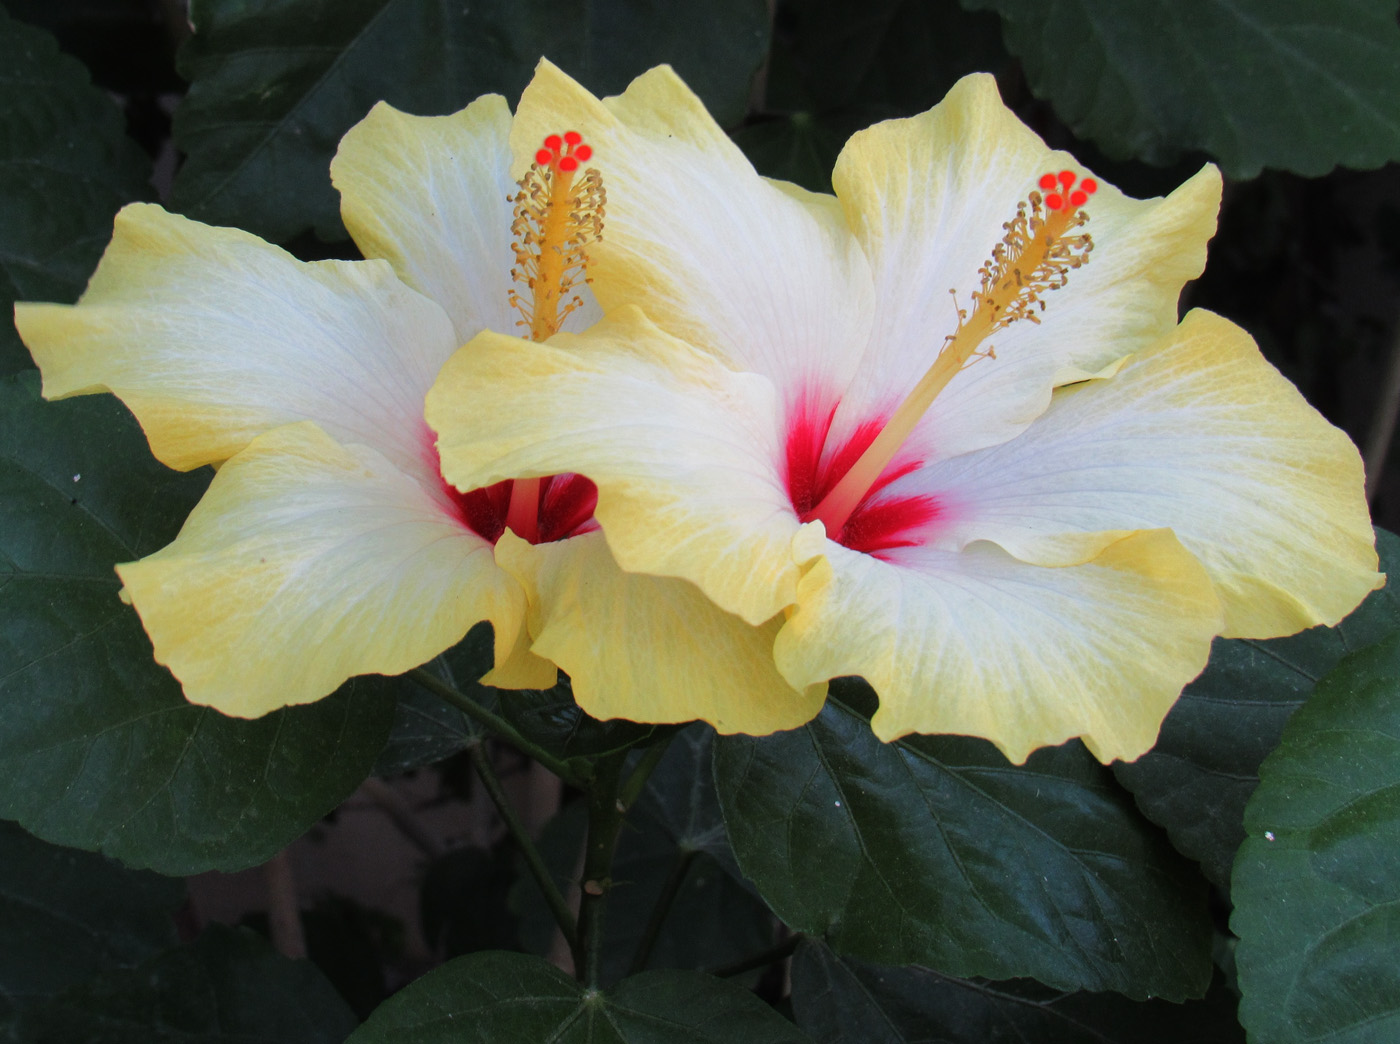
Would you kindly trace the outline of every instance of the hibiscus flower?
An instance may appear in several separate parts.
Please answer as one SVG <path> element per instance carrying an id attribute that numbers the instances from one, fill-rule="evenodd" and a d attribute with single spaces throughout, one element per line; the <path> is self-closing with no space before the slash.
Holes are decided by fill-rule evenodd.
<path id="1" fill-rule="evenodd" d="M 990 76 L 967 77 L 933 111 L 858 132 L 836 162 L 833 197 L 760 178 L 677 76 L 660 67 L 603 102 L 545 62 L 521 101 L 514 132 L 527 141 L 548 121 L 567 121 L 609 156 L 608 233 L 589 270 L 608 317 L 585 336 L 538 346 L 486 333 L 449 361 L 428 399 L 427 419 L 439 434 L 444 474 L 461 487 L 518 475 L 578 472 L 597 484 L 596 518 L 623 569 L 693 581 L 722 608 L 758 626 L 779 622 L 773 653 L 781 674 L 798 689 L 848 674 L 865 676 L 880 698 L 871 726 L 885 741 L 912 732 L 986 736 L 1014 760 L 1077 735 L 1102 760 L 1135 758 L 1152 746 L 1165 711 L 1206 662 L 1213 636 L 1271 637 L 1338 620 L 1380 583 L 1357 454 L 1227 320 L 1198 310 L 1177 325 L 1179 290 L 1202 270 L 1219 203 L 1220 176 L 1209 166 L 1165 199 L 1131 200 L 1043 142 L 1002 105 Z"/>
<path id="2" fill-rule="evenodd" d="M 47 398 L 112 391 L 133 411 L 158 458 L 173 468 L 218 467 L 213 483 L 171 545 L 117 570 L 161 661 L 177 676 L 189 700 L 243 717 L 321 698 L 358 673 L 396 674 L 432 659 L 484 619 L 494 626 L 496 667 L 482 680 L 503 687 L 545 687 L 566 667 L 580 703 L 601 716 L 639 711 L 661 690 L 674 689 L 676 704 L 704 706 L 722 728 L 764 732 L 808 719 L 822 699 L 822 685 L 795 691 L 780 678 L 771 660 L 772 635 L 720 610 L 685 580 L 624 575 L 613 561 L 592 518 L 594 486 L 576 474 L 454 488 L 443 479 L 422 401 L 444 361 L 482 330 L 525 330 L 542 342 L 566 324 L 581 330 L 599 315 L 586 283 L 587 250 L 601 232 L 603 192 L 590 149 L 576 136 L 538 135 L 519 177 L 511 172 L 511 116 L 504 99 L 487 95 L 456 115 L 420 119 L 381 105 L 345 137 L 332 168 L 347 226 L 367 260 L 305 263 L 246 232 L 203 225 L 149 205 L 128 206 L 117 218 L 113 239 L 78 305 L 19 304 L 15 322 L 41 370 Z"/>

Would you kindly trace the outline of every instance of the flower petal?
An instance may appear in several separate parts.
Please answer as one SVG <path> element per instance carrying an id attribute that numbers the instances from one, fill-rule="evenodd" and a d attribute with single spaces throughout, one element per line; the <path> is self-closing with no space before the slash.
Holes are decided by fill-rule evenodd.
<path id="1" fill-rule="evenodd" d="M 543 345 L 487 332 L 452 356 L 427 398 L 426 417 L 438 435 L 443 475 L 459 489 L 479 488 L 506 479 L 575 471 L 598 485 L 597 518 L 620 565 L 627 571 L 687 579 L 701 587 L 719 606 L 757 627 L 793 601 L 799 572 L 790 555 L 791 538 L 798 525 L 779 474 L 783 445 L 772 385 L 759 375 L 732 372 L 718 360 L 662 332 L 635 308 L 622 308 L 583 335 L 560 334 Z"/>
<path id="2" fill-rule="evenodd" d="M 1004 225 L 1046 171 L 1086 172 L 1068 153 L 1052 151 L 1002 103 L 992 77 L 981 74 L 960 79 L 941 103 L 920 116 L 882 122 L 853 135 L 837 161 L 832 180 L 850 223 L 872 264 L 877 310 L 859 381 L 847 391 L 832 431 L 838 438 L 873 415 L 888 414 L 929 367 L 959 322 L 950 290 L 964 309 L 971 309 L 980 269 L 1004 234 Z M 1053 385 L 1083 378 L 1156 340 L 1175 325 L 1180 288 L 1204 268 L 1207 241 L 1214 234 L 1221 191 L 1219 172 L 1208 166 L 1165 199 L 1133 200 L 1103 181 L 1085 208 L 1094 248 L 1087 265 L 1071 273 L 1066 286 L 1049 295 L 1041 324 L 1019 321 L 992 336 L 996 358 L 979 360 L 955 377 L 921 422 L 919 438 L 925 460 L 941 458 L 1002 442 L 1018 433 L 1045 408 Z"/>
<path id="3" fill-rule="evenodd" d="M 836 546 L 811 526 L 795 540 L 794 551 L 808 564 L 796 607 L 775 643 L 776 662 L 793 686 L 843 675 L 864 675 L 880 697 L 872 728 L 886 742 L 911 732 L 968 734 L 992 740 L 1013 762 L 1022 763 L 1033 749 L 1079 736 L 1101 761 L 1136 758 L 1153 746 L 1161 721 L 1183 687 L 1204 667 L 1221 612 L 1205 571 L 1166 529 L 1126 534 L 1081 564 L 1051 568 L 1022 563 L 990 543 L 977 543 L 959 552 L 905 549 L 889 562 Z"/>
<path id="4" fill-rule="evenodd" d="M 424 117 L 405 114 L 382 102 L 344 136 L 331 166 L 332 181 L 342 194 L 342 218 L 365 257 L 388 259 L 400 279 L 442 306 L 453 320 L 458 346 L 483 330 L 514 331 L 520 316 L 509 304 L 515 255 L 511 249 L 515 182 L 511 175 L 510 111 L 503 97 L 487 94 L 453 115 Z M 586 287 L 580 289 L 586 305 L 567 320 L 573 329 L 585 329 L 601 314 Z"/>
<path id="5" fill-rule="evenodd" d="M 1248 334 L 1220 316 L 1200 310 L 1191 312 L 1176 331 L 1126 363 L 1114 377 L 1061 389 L 1046 414 L 1014 441 L 929 468 L 917 481 L 925 492 L 939 491 L 958 506 L 945 538 L 953 544 L 988 538 L 1022 559 L 1048 563 L 1081 554 L 1084 535 L 1107 529 L 1169 527 L 1208 570 L 1225 608 L 1227 636 L 1263 638 L 1289 634 L 1316 624 L 1334 624 L 1381 582 L 1364 493 L 1361 459 L 1345 434 L 1328 424 L 1262 356 Z"/>
<path id="6" fill-rule="evenodd" d="M 608 197 L 602 241 L 590 247 L 589 275 L 606 310 L 636 302 L 665 331 L 728 360 L 732 366 L 798 385 L 843 386 L 866 339 L 871 305 L 869 270 L 848 231 L 796 194 L 762 179 L 670 67 L 657 67 L 635 79 L 623 95 L 601 101 L 545 60 L 521 98 L 510 140 L 520 165 L 547 133 L 576 129 L 594 150 L 590 164 L 600 171 Z"/>
<path id="7" fill-rule="evenodd" d="M 365 673 L 398 674 L 427 660 L 459 641 L 477 620 L 491 619 L 497 636 L 497 662 L 507 662 L 524 622 L 524 595 L 518 584 L 495 565 L 490 545 L 455 519 L 446 492 L 429 492 L 369 447 L 338 445 L 311 422 L 274 428 L 224 464 L 172 545 L 117 569 L 154 645 L 156 658 L 181 680 L 188 700 L 248 718 L 326 696 L 351 676 Z"/>
<path id="8" fill-rule="evenodd" d="M 599 531 L 551 543 L 532 546 L 508 531 L 497 544 L 497 560 L 524 585 L 529 601 L 529 627 L 535 652 L 560 665 L 570 676 L 576 701 L 593 717 L 664 723 L 706 720 L 720 732 L 762 735 L 803 725 L 818 713 L 825 699 L 826 685 L 818 683 L 798 693 L 783 680 L 773 664 L 772 643 L 782 621 L 779 617 L 755 628 L 714 606 L 696 587 L 686 581 L 626 573 L 618 567 Z"/>
<path id="9" fill-rule="evenodd" d="M 159 460 L 181 470 L 230 458 L 259 434 L 281 424 L 311 419 L 337 440 L 374 446 L 402 469 L 427 472 L 421 398 L 457 342 L 443 310 L 399 282 L 385 262 L 302 261 L 244 231 L 200 224 L 152 205 L 134 204 L 118 213 L 112 241 L 78 305 L 17 304 L 16 325 L 42 371 L 46 398 L 111 390 L 136 414 Z"/>

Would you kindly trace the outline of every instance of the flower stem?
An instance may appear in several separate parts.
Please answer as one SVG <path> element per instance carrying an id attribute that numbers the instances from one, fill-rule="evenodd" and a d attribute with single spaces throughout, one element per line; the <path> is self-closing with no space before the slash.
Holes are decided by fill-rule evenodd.
<path id="1" fill-rule="evenodd" d="M 678 893 L 689 873 L 690 868 L 699 852 L 692 849 L 679 852 L 651 912 L 642 937 L 635 952 L 629 975 L 636 974 L 644 970 L 650 958 L 657 939 Z"/>
<path id="2" fill-rule="evenodd" d="M 625 753 L 621 752 L 600 759 L 595 766 L 595 774 L 587 789 L 588 823 L 576 944 L 574 948 L 575 965 L 579 979 L 590 988 L 596 988 L 599 984 L 606 903 L 613 884 L 611 873 L 615 849 L 627 806 L 619 798 L 619 785 Z"/>
<path id="3" fill-rule="evenodd" d="M 485 788 L 541 891 L 564 937 L 572 948 L 577 942 L 577 923 L 567 901 L 557 886 L 537 847 L 534 843 L 504 791 L 482 743 L 478 742 L 469 747 L 469 755 Z"/>
<path id="4" fill-rule="evenodd" d="M 567 783 L 581 787 L 587 782 L 568 764 L 526 738 L 504 718 L 486 708 L 422 667 L 407 671 L 407 676 L 427 690 L 463 712 L 498 738 L 503 740 L 538 762 Z"/>

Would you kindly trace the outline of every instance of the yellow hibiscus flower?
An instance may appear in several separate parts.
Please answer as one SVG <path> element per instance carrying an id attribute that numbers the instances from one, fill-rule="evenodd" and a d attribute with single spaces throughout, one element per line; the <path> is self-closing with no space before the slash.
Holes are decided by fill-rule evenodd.
<path id="1" fill-rule="evenodd" d="M 585 283 L 586 250 L 600 232 L 603 191 L 578 135 L 539 135 L 524 155 L 524 175 L 512 175 L 511 115 L 504 99 L 488 95 L 452 117 L 413 118 L 382 104 L 346 136 L 331 168 L 347 226 L 367 260 L 305 263 L 243 231 L 206 226 L 149 205 L 128 206 L 118 217 L 112 242 L 78 305 L 18 304 L 16 324 L 42 372 L 46 398 L 112 391 L 134 412 L 159 459 L 173 468 L 219 467 L 211 486 L 172 545 L 117 570 L 162 662 L 173 671 L 191 701 L 244 717 L 322 698 L 357 673 L 401 673 L 446 650 L 482 619 L 494 625 L 496 665 L 484 681 L 513 688 L 550 686 L 560 664 L 570 673 L 578 701 L 599 716 L 636 715 L 663 685 L 731 731 L 765 732 L 807 720 L 824 697 L 822 684 L 795 691 L 778 675 L 770 654 L 775 628 L 757 629 L 718 609 L 686 580 L 627 575 L 616 567 L 592 518 L 593 485 L 575 474 L 454 489 L 443 478 L 422 401 L 444 361 L 481 331 L 526 328 L 541 341 L 567 323 L 581 330 L 600 314 Z"/>
<path id="2" fill-rule="evenodd" d="M 879 124 L 853 136 L 835 165 L 833 197 L 760 178 L 669 68 L 644 74 L 621 96 L 600 101 L 546 62 L 523 97 L 513 132 L 529 141 L 551 120 L 575 127 L 608 156 L 608 231 L 590 270 L 607 318 L 586 335 L 539 346 L 485 333 L 448 362 L 427 400 L 447 476 L 461 487 L 509 476 L 574 471 L 597 483 L 597 517 L 616 560 L 628 571 L 692 580 L 721 607 L 755 625 L 779 624 L 773 652 L 781 674 L 798 689 L 844 675 L 864 675 L 880 698 L 871 726 L 885 741 L 912 732 L 986 736 L 1018 763 L 1034 748 L 1080 736 L 1102 761 L 1142 755 L 1183 686 L 1204 667 L 1213 636 L 1269 637 L 1340 619 L 1380 582 L 1357 452 L 1262 357 L 1246 333 L 1210 312 L 1176 320 L 1180 287 L 1201 272 L 1219 204 L 1220 176 L 1209 166 L 1165 199 L 1132 200 L 1049 148 L 1002 105 L 990 76 L 965 78 L 928 114 Z"/>

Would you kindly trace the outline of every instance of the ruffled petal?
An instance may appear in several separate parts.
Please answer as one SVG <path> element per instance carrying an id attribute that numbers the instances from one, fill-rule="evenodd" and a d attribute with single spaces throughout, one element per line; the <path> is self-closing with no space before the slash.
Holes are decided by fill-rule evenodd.
<path id="1" fill-rule="evenodd" d="M 795 692 L 773 666 L 772 644 L 781 622 L 780 617 L 755 628 L 718 608 L 687 581 L 625 573 L 617 565 L 599 531 L 556 542 L 531 546 L 508 531 L 497 544 L 497 560 L 524 585 L 529 601 L 529 627 L 535 652 L 561 666 L 571 678 L 575 700 L 593 717 L 664 723 L 706 720 L 720 732 L 759 735 L 800 726 L 819 713 L 827 689 L 823 682 Z"/>
<path id="2" fill-rule="evenodd" d="M 515 255 L 511 249 L 512 202 L 517 187 L 511 175 L 510 111 L 503 97 L 487 94 L 453 115 L 425 117 L 405 114 L 382 102 L 344 136 L 331 166 L 331 178 L 342 195 L 341 216 L 365 257 L 388 259 L 401 280 L 441 305 L 453 320 L 458 346 L 483 330 L 514 331 L 520 316 L 509 304 Z M 586 303 L 566 321 L 573 330 L 583 330 L 601 314 L 586 285 L 579 290 Z"/>
<path id="3" fill-rule="evenodd" d="M 312 420 L 337 440 L 374 446 L 402 470 L 427 474 L 425 430 L 421 418 L 422 397 L 457 342 L 449 319 L 438 306 L 401 283 L 385 262 L 302 261 L 244 231 L 204 225 L 147 204 L 133 204 L 117 214 L 113 239 L 78 305 L 17 304 L 16 325 L 42 371 L 46 398 L 110 390 L 134 412 L 160 461 L 183 470 L 228 459 L 258 435 L 281 424 Z"/>
<path id="4" fill-rule="evenodd" d="M 188 700 L 235 716 L 254 717 L 286 705 L 310 702 L 329 694 L 348 678 L 363 673 L 396 674 L 417 666 L 459 641 L 474 623 L 488 618 L 495 627 L 498 663 L 509 660 L 523 625 L 525 602 L 521 587 L 495 564 L 490 545 L 460 523 L 445 492 L 428 491 L 369 447 L 339 445 L 309 422 L 272 429 L 223 465 L 173 544 L 146 558 L 117 569 L 154 645 L 156 659 L 180 679 Z"/>
<path id="5" fill-rule="evenodd" d="M 874 325 L 858 380 L 848 389 L 832 431 L 839 438 L 873 415 L 888 414 L 929 367 L 958 322 L 954 301 L 970 310 L 981 267 L 1005 233 L 1003 227 L 1046 171 L 1087 173 L 1069 154 L 1051 150 L 1002 103 L 992 77 L 980 74 L 962 78 L 939 105 L 917 117 L 881 122 L 852 136 L 838 159 L 832 179 L 854 233 L 871 260 L 876 288 Z M 992 336 L 996 358 L 979 360 L 956 376 L 924 417 L 917 439 L 925 459 L 939 459 L 1002 442 L 1018 433 L 1046 407 L 1053 385 L 1083 378 L 1156 340 L 1175 326 L 1180 288 L 1204 268 L 1207 242 L 1214 233 L 1221 191 L 1219 172 L 1208 166 L 1165 199 L 1133 200 L 1102 181 L 1085 208 L 1093 247 L 1088 264 L 1070 274 L 1068 285 L 1048 295 L 1041 325 L 1020 321 Z"/>
<path id="6" fill-rule="evenodd" d="M 988 538 L 1022 559 L 1048 563 L 1076 558 L 1098 530 L 1170 527 L 1209 572 L 1225 608 L 1227 636 L 1262 638 L 1290 634 L 1316 624 L 1335 624 L 1382 582 L 1363 490 L 1362 461 L 1346 435 L 1326 422 L 1262 356 L 1247 333 L 1218 315 L 1198 310 L 1190 313 L 1177 330 L 1126 363 L 1114 377 L 1061 389 L 1045 415 L 1014 441 L 929 468 L 913 484 L 957 506 L 941 539 L 953 545 Z"/>
<path id="7" fill-rule="evenodd" d="M 1080 736 L 1099 760 L 1134 759 L 1153 746 L 1161 721 L 1184 686 L 1204 667 L 1222 616 L 1209 579 L 1195 558 L 1165 529 L 1127 534 L 1107 545 L 1096 557 L 1076 565 L 1048 568 L 1022 563 L 990 543 L 977 543 L 957 553 L 905 548 L 890 562 L 854 552 L 826 540 L 818 527 L 808 527 L 795 542 L 794 552 L 807 563 L 797 605 L 775 642 L 775 657 L 782 674 L 795 686 L 843 675 L 864 675 L 880 697 L 872 728 L 886 742 L 911 732 L 964 734 L 986 738 L 1019 764 L 1036 748 Z"/>
<path id="8" fill-rule="evenodd" d="M 808 198 L 762 179 L 670 67 L 657 67 L 635 79 L 623 95 L 601 101 L 545 60 L 521 98 L 510 140 L 521 167 L 546 134 L 576 129 L 594 150 L 590 165 L 599 169 L 608 196 L 602 241 L 589 249 L 594 290 L 606 310 L 635 302 L 665 331 L 728 360 L 735 368 L 765 374 L 785 391 L 791 386 L 842 387 L 867 339 L 872 303 L 869 269 L 848 231 Z"/>
<path id="9" fill-rule="evenodd" d="M 756 626 L 769 620 L 795 597 L 798 572 L 789 549 L 798 524 L 782 481 L 783 440 L 772 385 L 759 375 L 732 372 L 716 359 L 664 333 L 634 308 L 623 308 L 583 335 L 560 334 L 544 345 L 490 333 L 480 335 L 450 359 L 426 400 L 427 421 L 438 434 L 443 475 L 459 489 L 481 488 L 505 479 L 576 472 L 598 485 L 597 518 L 622 569 L 691 580 L 725 610 Z"/>

